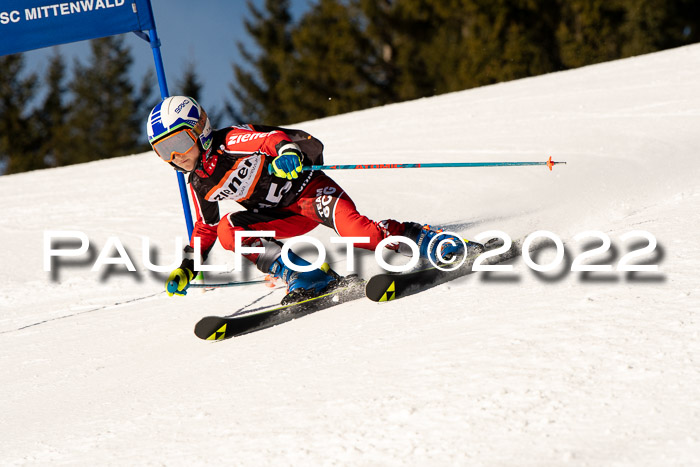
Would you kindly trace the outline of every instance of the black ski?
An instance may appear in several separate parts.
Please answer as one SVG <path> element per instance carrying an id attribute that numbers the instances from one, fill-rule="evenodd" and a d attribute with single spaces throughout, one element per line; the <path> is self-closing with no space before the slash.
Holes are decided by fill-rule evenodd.
<path id="1" fill-rule="evenodd" d="M 461 267 L 452 271 L 443 271 L 434 267 L 406 273 L 387 273 L 375 275 L 368 280 L 365 290 L 368 298 L 376 302 L 390 301 L 428 289 L 469 274 L 473 273 L 472 264 L 481 253 L 467 259 Z M 486 259 L 482 264 L 494 264 L 506 261 L 520 254 L 519 242 L 514 242 L 509 249 L 504 252 Z M 486 243 L 484 252 L 491 251 L 504 245 L 500 239 L 493 239 Z"/>
<path id="2" fill-rule="evenodd" d="M 285 305 L 279 305 L 249 313 L 232 316 L 208 316 L 203 318 L 195 325 L 194 334 L 202 340 L 222 340 L 264 329 L 343 303 L 364 297 L 364 291 L 365 281 L 358 278 L 351 278 L 336 288 L 322 295 Z"/>

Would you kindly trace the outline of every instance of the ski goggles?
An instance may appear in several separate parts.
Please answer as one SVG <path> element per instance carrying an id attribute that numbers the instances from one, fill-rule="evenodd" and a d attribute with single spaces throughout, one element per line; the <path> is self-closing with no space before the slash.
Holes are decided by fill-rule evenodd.
<path id="1" fill-rule="evenodd" d="M 152 144 L 154 150 L 158 155 L 162 159 L 166 162 L 172 162 L 176 153 L 177 154 L 182 155 L 191 149 L 197 142 L 197 138 L 190 129 L 185 129 L 167 136 L 162 139 L 157 141 Z"/>

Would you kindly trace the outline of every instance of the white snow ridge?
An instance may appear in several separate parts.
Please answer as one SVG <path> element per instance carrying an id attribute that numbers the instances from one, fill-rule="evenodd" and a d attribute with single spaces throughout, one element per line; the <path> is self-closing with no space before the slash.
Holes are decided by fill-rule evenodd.
<path id="1" fill-rule="evenodd" d="M 519 257 L 511 273 L 478 273 L 394 302 L 379 304 L 364 300 L 344 304 L 268 329 L 215 344 L 197 339 L 191 331 L 199 318 L 273 303 L 284 292 L 259 285 L 190 292 L 185 298 L 165 296 L 162 275 L 147 270 L 142 254 L 161 266 L 176 261 L 177 241 L 185 232 L 174 175 L 152 152 L 69 167 L 1 177 L 0 190 L 3 283 L 0 287 L 0 460 L 1 464 L 154 465 L 230 464 L 239 465 L 616 465 L 633 466 L 700 465 L 700 242 L 700 44 L 654 54 L 293 125 L 311 132 L 325 143 L 328 164 L 478 161 L 567 161 L 550 172 L 545 167 L 339 171 L 331 173 L 369 218 L 411 220 L 456 230 L 469 239 L 487 230 L 501 230 L 516 240 L 541 229 L 554 233 L 566 244 L 566 259 L 551 272 L 537 273 Z M 78 257 L 56 259 L 51 272 L 43 270 L 46 231 L 82 231 L 90 240 L 90 250 Z M 573 260 L 603 243 L 594 237 L 575 240 L 574 236 L 595 230 L 611 240 L 610 250 L 593 254 L 584 264 L 611 265 L 610 272 L 571 272 Z M 344 268 L 344 246 L 330 244 L 331 231 L 319 228 L 313 234 L 325 243 L 336 268 Z M 657 272 L 618 271 L 623 256 L 648 246 L 631 264 L 659 265 Z M 91 268 L 105 246 L 103 259 L 120 258 L 116 245 L 123 245 L 137 272 L 118 264 Z M 241 272 L 208 275 L 208 281 L 258 278 L 257 270 Z M 231 266 L 234 256 L 216 245 L 210 263 Z M 376 270 L 372 255 L 358 255 L 359 271 L 368 276 Z M 555 255 L 552 247 L 532 260 L 545 265 Z M 647 231 L 658 244 L 639 236 L 624 241 L 625 233 Z M 59 247 L 77 248 L 75 240 Z"/>

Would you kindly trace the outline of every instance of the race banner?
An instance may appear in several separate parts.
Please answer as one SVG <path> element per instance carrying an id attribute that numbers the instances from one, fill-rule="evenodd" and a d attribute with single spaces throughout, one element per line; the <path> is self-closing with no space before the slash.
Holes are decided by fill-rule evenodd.
<path id="1" fill-rule="evenodd" d="M 1 0 L 0 5 L 0 56 L 56 45 L 114 35 L 134 31 L 147 31 L 155 28 L 152 11 L 149 0 L 77 0 L 61 2 L 54 0 Z"/>

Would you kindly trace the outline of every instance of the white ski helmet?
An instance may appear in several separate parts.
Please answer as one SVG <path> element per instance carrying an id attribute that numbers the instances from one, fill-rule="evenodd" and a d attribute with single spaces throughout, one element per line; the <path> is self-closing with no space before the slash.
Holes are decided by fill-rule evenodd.
<path id="1" fill-rule="evenodd" d="M 172 164 L 173 152 L 183 153 L 197 143 L 206 158 L 211 150 L 213 134 L 210 122 L 205 111 L 193 98 L 185 96 L 173 96 L 167 98 L 155 106 L 149 116 L 147 128 L 148 139 L 155 152 L 164 160 Z M 177 132 L 181 135 L 174 136 Z"/>

